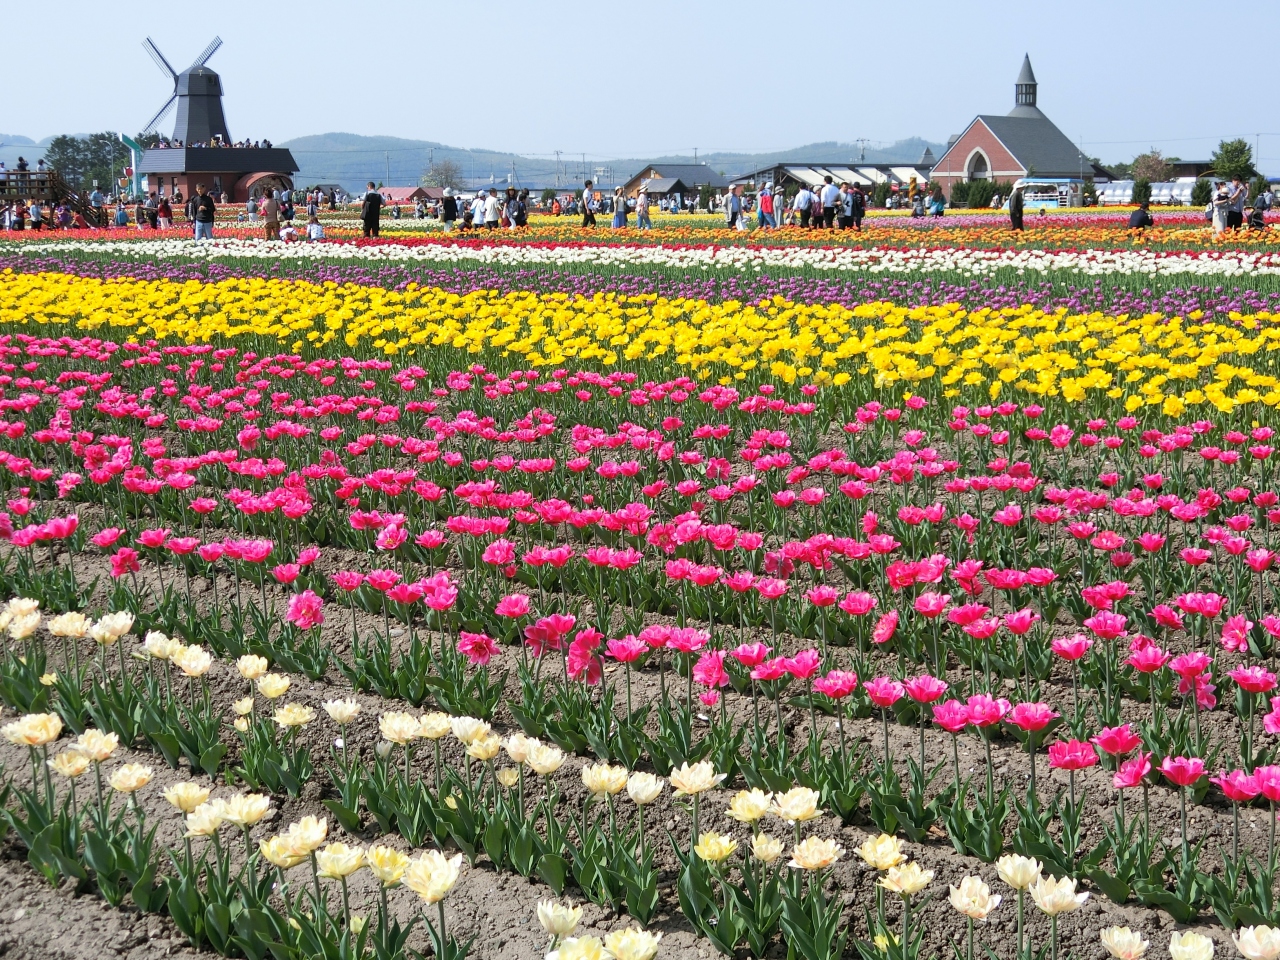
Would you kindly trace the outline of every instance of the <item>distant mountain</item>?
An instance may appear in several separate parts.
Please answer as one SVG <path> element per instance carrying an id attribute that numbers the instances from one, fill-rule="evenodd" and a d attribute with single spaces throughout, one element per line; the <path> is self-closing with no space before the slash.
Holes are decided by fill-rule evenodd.
<path id="1" fill-rule="evenodd" d="M 19 156 L 23 157 L 30 163 L 34 165 L 38 159 L 44 155 L 45 150 L 54 137 L 47 137 L 39 141 L 35 141 L 28 137 L 17 135 L 0 133 L 0 159 L 12 170 Z"/>
<path id="2" fill-rule="evenodd" d="M 293 139 L 276 145 L 289 148 L 300 167 L 296 182 L 301 185 L 335 181 L 353 190 L 369 179 L 388 185 L 402 186 L 416 184 L 432 163 L 448 159 L 459 166 L 468 185 L 505 183 L 514 170 L 514 183 L 527 187 L 568 186 L 590 176 L 606 185 L 623 182 L 651 161 L 692 162 L 689 156 L 644 157 L 603 161 L 563 156 L 558 169 L 555 158 L 525 156 L 501 151 L 459 148 L 440 143 L 383 136 L 363 136 L 345 133 L 329 133 Z M 775 153 L 713 153 L 699 156 L 697 160 L 732 177 L 773 163 L 804 161 L 834 163 L 858 162 L 860 146 L 826 141 Z M 927 146 L 940 156 L 946 146 L 912 137 L 886 147 L 865 149 L 865 163 L 917 163 Z"/>

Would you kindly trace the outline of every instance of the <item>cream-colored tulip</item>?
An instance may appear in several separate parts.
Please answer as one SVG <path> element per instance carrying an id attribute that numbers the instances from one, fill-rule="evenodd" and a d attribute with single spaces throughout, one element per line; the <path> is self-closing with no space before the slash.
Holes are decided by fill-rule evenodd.
<path id="1" fill-rule="evenodd" d="M 755 824 L 768 813 L 772 803 L 773 795 L 756 788 L 748 790 L 740 790 L 735 794 L 726 812 L 729 817 L 741 823 Z"/>
<path id="2" fill-rule="evenodd" d="M 577 938 L 568 938 L 563 941 L 556 950 L 549 952 L 544 960 L 605 960 L 605 955 L 603 943 L 599 938 L 589 936 Z"/>
<path id="3" fill-rule="evenodd" d="M 85 773 L 91 762 L 86 756 L 74 750 L 64 750 L 48 762 L 49 766 L 60 775 L 69 779 L 74 779 Z"/>
<path id="4" fill-rule="evenodd" d="M 899 866 L 891 867 L 879 881 L 879 885 L 889 891 L 904 897 L 909 897 L 923 890 L 932 880 L 934 876 L 934 871 L 922 869 L 915 860 Z"/>
<path id="5" fill-rule="evenodd" d="M 308 855 L 322 846 L 327 838 L 327 819 L 322 819 L 312 815 L 307 815 L 290 825 L 284 833 L 294 848 L 304 855 Z"/>
<path id="6" fill-rule="evenodd" d="M 152 659 L 162 661 L 167 661 L 183 646 L 176 642 L 160 631 L 150 631 L 145 635 L 143 647 L 146 654 Z"/>
<path id="7" fill-rule="evenodd" d="M 362 848 L 349 846 L 344 843 L 337 842 L 330 844 L 316 854 L 316 863 L 319 875 L 329 879 L 343 879 L 360 869 L 364 862 L 364 853 Z"/>
<path id="8" fill-rule="evenodd" d="M 781 794 L 775 794 L 771 811 L 776 816 L 790 824 L 809 821 L 817 818 L 822 814 L 818 807 L 820 796 L 816 791 L 806 787 L 797 786 Z"/>
<path id="9" fill-rule="evenodd" d="M 265 676 L 269 668 L 269 661 L 262 656 L 251 654 L 246 654 L 239 657 L 236 662 L 236 667 L 242 678 L 248 681 L 256 681 Z"/>
<path id="10" fill-rule="evenodd" d="M 726 774 L 716 772 L 713 764 L 709 761 L 700 761 L 692 765 L 686 762 L 672 771 L 669 777 L 674 796 L 696 795 L 716 788 L 725 779 Z"/>
<path id="11" fill-rule="evenodd" d="M 39 678 L 39 682 L 46 687 L 50 687 L 56 684 L 58 680 L 58 675 L 56 671 L 52 671 L 41 675 Z"/>
<path id="12" fill-rule="evenodd" d="M 98 763 L 104 762 L 112 756 L 119 746 L 119 738 L 114 732 L 106 733 L 94 728 L 88 728 L 78 737 L 73 746 L 78 751 L 84 754 L 91 760 Z"/>
<path id="13" fill-rule="evenodd" d="M 530 750 L 528 761 L 529 766 L 536 773 L 543 776 L 549 776 L 555 773 L 564 762 L 565 756 L 562 750 L 552 745 L 540 744 Z"/>
<path id="14" fill-rule="evenodd" d="M 383 886 L 390 888 L 400 883 L 410 862 L 408 855 L 381 844 L 368 849 L 365 858 L 366 865 Z"/>
<path id="15" fill-rule="evenodd" d="M 536 913 L 539 923 L 548 935 L 557 938 L 563 938 L 572 935 L 581 920 L 583 911 L 581 906 L 566 906 L 553 901 L 540 901 L 537 905 Z"/>
<path id="16" fill-rule="evenodd" d="M 104 646 L 114 644 L 122 637 L 130 632 L 134 623 L 134 615 L 126 611 L 119 611 L 107 614 L 94 623 L 88 632 L 92 639 Z"/>
<path id="17" fill-rule="evenodd" d="M 763 833 L 758 833 L 753 836 L 752 845 L 752 856 L 764 863 L 773 863 L 782 855 L 784 848 L 783 841 Z"/>
<path id="18" fill-rule="evenodd" d="M 1149 941 L 1143 938 L 1140 932 L 1133 931 L 1127 926 L 1112 926 L 1101 931 L 1100 938 L 1105 949 L 1116 960 L 1139 960 L 1146 952 L 1149 946 Z"/>
<path id="19" fill-rule="evenodd" d="M 213 662 L 211 654 L 198 645 L 193 645 L 184 647 L 172 656 L 172 661 L 185 676 L 192 678 L 203 677 L 209 670 Z"/>
<path id="20" fill-rule="evenodd" d="M 285 870 L 290 869 L 306 861 L 309 855 L 297 849 L 287 836 L 279 835 L 259 842 L 259 849 L 263 857 L 275 866 Z"/>
<path id="21" fill-rule="evenodd" d="M 291 685 L 291 681 L 289 677 L 283 674 L 267 673 L 258 678 L 256 682 L 258 692 L 270 700 L 277 699 L 285 694 Z"/>
<path id="22" fill-rule="evenodd" d="M 477 718 L 469 717 L 457 717 L 452 719 L 451 724 L 452 733 L 462 744 L 469 745 L 479 740 L 489 737 L 492 733 L 490 725 L 486 722 Z"/>
<path id="23" fill-rule="evenodd" d="M 184 814 L 190 813 L 206 802 L 210 795 L 210 789 L 192 781 L 183 781 L 171 785 L 162 792 L 164 799 Z"/>
<path id="24" fill-rule="evenodd" d="M 627 782 L 627 790 L 629 798 L 638 806 L 644 806 L 652 803 L 659 797 L 663 789 L 664 783 L 663 779 L 647 772 L 637 772 L 631 774 Z"/>
<path id="25" fill-rule="evenodd" d="M 503 748 L 512 762 L 519 765 L 527 762 L 529 752 L 534 746 L 539 744 L 538 740 L 528 737 L 522 733 L 518 732 L 512 734 L 503 740 Z"/>
<path id="26" fill-rule="evenodd" d="M 694 848 L 694 853 L 701 859 L 708 862 L 717 863 L 726 859 L 734 853 L 738 846 L 737 842 L 727 835 L 710 831 L 700 833 L 698 841 Z"/>
<path id="27" fill-rule="evenodd" d="M 808 870 L 820 870 L 832 865 L 844 855 L 844 848 L 834 840 L 810 836 L 793 847 L 792 858 L 788 865 L 793 868 Z"/>
<path id="28" fill-rule="evenodd" d="M 282 728 L 288 729 L 303 726 L 312 722 L 315 716 L 315 712 L 313 708 L 295 703 L 286 705 L 278 709 L 273 716 L 274 721 Z"/>
<path id="29" fill-rule="evenodd" d="M 417 738 L 419 731 L 419 723 L 417 718 L 406 712 L 393 712 L 383 713 L 379 718 L 379 729 L 382 737 L 388 741 L 401 745 L 406 744 Z"/>
<path id="30" fill-rule="evenodd" d="M 510 767 L 505 767 L 497 771 L 497 778 L 500 784 L 507 788 L 515 787 L 519 781 L 519 772 L 516 768 Z"/>
<path id="31" fill-rule="evenodd" d="M 1069 877 L 1064 877 L 1058 880 L 1042 877 L 1030 889 L 1031 897 L 1041 911 L 1050 916 L 1054 916 L 1079 909 L 1088 898 L 1089 893 L 1076 893 L 1076 879 Z"/>
<path id="32" fill-rule="evenodd" d="M 469 757 L 482 761 L 490 761 L 497 756 L 501 748 L 501 738 L 492 734 L 473 741 L 465 746 L 465 751 Z"/>
<path id="33" fill-rule="evenodd" d="M 452 728 L 452 720 L 448 714 L 437 711 L 423 715 L 418 721 L 418 737 L 428 740 L 438 740 L 449 734 Z"/>
<path id="34" fill-rule="evenodd" d="M 1214 942 L 1209 938 L 1203 935 L 1189 931 L 1172 933 L 1169 948 L 1171 960 L 1212 960 L 1215 947 Z"/>
<path id="35" fill-rule="evenodd" d="M 662 934 L 645 931 L 637 927 L 633 927 L 609 933 L 604 940 L 604 948 L 612 960 L 653 960 L 657 953 Z"/>
<path id="36" fill-rule="evenodd" d="M 1043 868 L 1042 864 L 1034 859 L 1015 854 L 1006 854 L 998 859 L 996 864 L 997 872 L 1000 879 L 1015 890 L 1025 890 L 1030 888 L 1040 879 Z"/>
<path id="37" fill-rule="evenodd" d="M 38 612 L 14 617 L 8 625 L 9 637 L 14 640 L 23 640 L 34 634 L 40 625 L 41 618 Z"/>
<path id="38" fill-rule="evenodd" d="M 902 841 L 895 837 L 887 834 L 881 834 L 875 837 L 868 838 L 858 850 L 859 856 L 869 865 L 875 869 L 882 872 L 905 863 L 908 859 L 902 850 Z"/>
<path id="39" fill-rule="evenodd" d="M 459 876 L 462 859 L 462 854 L 458 854 L 451 858 L 446 858 L 439 850 L 428 850 L 409 863 L 402 881 L 428 904 L 434 904 L 444 899 L 455 885 Z"/>
<path id="40" fill-rule="evenodd" d="M 959 886 L 950 886 L 949 900 L 954 909 L 972 919 L 982 921 L 1002 902 L 1001 895 L 993 895 L 987 885 L 980 877 L 971 875 L 963 878 Z"/>
<path id="41" fill-rule="evenodd" d="M 82 613 L 74 612 L 68 612 L 52 618 L 47 622 L 46 626 L 52 636 L 61 638 L 82 639 L 87 635 L 91 623 Z"/>
<path id="42" fill-rule="evenodd" d="M 1264 925 L 1241 927 L 1231 938 L 1240 954 L 1248 960 L 1276 960 L 1280 955 L 1280 929 Z"/>
<path id="43" fill-rule="evenodd" d="M 187 829 L 186 836 L 190 837 L 209 836 L 217 832 L 223 821 L 218 805 L 206 802 L 187 814 L 185 820 Z"/>
<path id="44" fill-rule="evenodd" d="M 146 786 L 153 779 L 154 771 L 151 767 L 133 763 L 127 763 L 116 769 L 109 777 L 110 786 L 117 791 L 123 793 L 132 793 Z"/>
<path id="45" fill-rule="evenodd" d="M 236 826 L 243 828 L 255 825 L 266 816 L 270 808 L 270 797 L 262 794 L 242 793 L 226 798 L 213 801 L 214 805 L 222 819 Z"/>
<path id="46" fill-rule="evenodd" d="M 18 720 L 4 726 L 0 731 L 7 740 L 17 745 L 32 747 L 42 747 L 57 740 L 63 730 L 61 717 L 53 713 L 34 713 L 25 715 Z"/>
<path id="47" fill-rule="evenodd" d="M 233 711 L 237 716 L 242 717 L 247 716 L 253 712 L 255 701 L 252 695 L 231 702 Z"/>
<path id="48" fill-rule="evenodd" d="M 628 772 L 624 766 L 613 766 L 607 763 L 585 765 L 581 771 L 582 780 L 588 791 L 594 796 L 607 795 L 616 795 L 626 788 L 628 777 Z"/>
<path id="49" fill-rule="evenodd" d="M 352 699 L 335 699 L 322 702 L 322 706 L 333 722 L 340 726 L 345 726 L 354 720 L 362 710 L 359 703 Z"/>

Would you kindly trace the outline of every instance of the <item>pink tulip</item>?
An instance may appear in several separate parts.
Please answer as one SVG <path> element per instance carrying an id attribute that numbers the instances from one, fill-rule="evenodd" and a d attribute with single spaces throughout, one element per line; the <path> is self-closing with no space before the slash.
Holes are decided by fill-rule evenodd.
<path id="1" fill-rule="evenodd" d="M 1110 756 L 1119 756 L 1127 754 L 1141 745 L 1142 740 L 1132 729 L 1130 724 L 1126 723 L 1116 727 L 1103 728 L 1089 741 Z"/>
<path id="2" fill-rule="evenodd" d="M 865 682 L 863 686 L 873 704 L 882 708 L 888 708 L 892 706 L 905 694 L 905 689 L 902 683 L 893 680 L 887 677 L 880 677 Z"/>
<path id="3" fill-rule="evenodd" d="M 1159 769 L 1170 781 L 1179 786 L 1184 787 L 1191 786 L 1204 775 L 1205 765 L 1203 760 L 1199 758 L 1177 757 L 1166 757 L 1162 762 Z"/>
<path id="4" fill-rule="evenodd" d="M 1061 716 L 1047 704 L 1038 702 L 1025 702 L 1014 705 L 1005 717 L 1007 721 L 1025 732 L 1032 733 L 1039 732 L 1044 729 L 1055 719 Z"/>
<path id="5" fill-rule="evenodd" d="M 996 699 L 987 694 L 978 694 L 968 698 L 965 705 L 969 723 L 977 727 L 982 728 L 993 726 L 1001 721 L 1011 709 L 1009 701 L 1003 698 Z"/>
<path id="6" fill-rule="evenodd" d="M 814 690 L 832 699 L 841 699 L 852 693 L 858 685 L 858 677 L 853 671 L 832 670 L 825 676 L 814 680 L 813 685 Z"/>
<path id="7" fill-rule="evenodd" d="M 1092 746 L 1086 742 L 1072 739 L 1065 741 L 1057 741 L 1049 746 L 1048 750 L 1050 767 L 1072 771 L 1088 768 L 1098 763 L 1098 757 Z"/>
<path id="8" fill-rule="evenodd" d="M 928 674 L 923 674 L 919 676 L 908 678 L 903 681 L 903 686 L 908 696 L 916 702 L 922 704 L 931 704 L 938 700 L 946 691 L 949 685 L 945 682 Z"/>
<path id="9" fill-rule="evenodd" d="M 512 594 L 501 599 L 495 608 L 495 614 L 502 617 L 515 618 L 527 615 L 531 609 L 531 603 L 529 598 L 522 594 Z"/>
<path id="10" fill-rule="evenodd" d="M 1114 789 L 1131 789 L 1141 786 L 1152 769 L 1151 754 L 1140 752 L 1134 757 L 1121 763 L 1117 771 L 1113 776 L 1112 780 Z"/>

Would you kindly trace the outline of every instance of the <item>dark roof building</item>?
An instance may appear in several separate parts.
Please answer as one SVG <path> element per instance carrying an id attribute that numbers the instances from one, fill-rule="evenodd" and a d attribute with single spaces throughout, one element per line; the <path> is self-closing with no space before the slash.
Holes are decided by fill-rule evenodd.
<path id="1" fill-rule="evenodd" d="M 939 183 L 948 194 L 953 183 L 974 180 L 1014 180 L 1032 175 L 1053 178 L 1091 178 L 1102 183 L 1114 179 L 1108 170 L 1091 162 L 1081 151 L 1037 106 L 1038 85 L 1027 55 L 1015 84 L 1015 107 L 1006 115 L 978 115 L 958 137 L 952 138 L 947 150 L 933 165 L 933 182 Z"/>
<path id="2" fill-rule="evenodd" d="M 648 165 L 624 184 L 623 188 L 625 196 L 632 197 L 637 195 L 643 182 L 651 180 L 679 180 L 684 185 L 695 190 L 703 185 L 707 185 L 716 190 L 728 189 L 729 181 L 706 164 L 689 164 L 656 162 Z"/>

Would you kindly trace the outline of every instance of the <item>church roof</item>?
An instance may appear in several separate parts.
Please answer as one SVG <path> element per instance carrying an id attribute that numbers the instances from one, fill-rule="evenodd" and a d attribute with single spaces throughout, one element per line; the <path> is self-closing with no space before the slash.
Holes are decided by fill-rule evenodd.
<path id="1" fill-rule="evenodd" d="M 1038 116 L 1010 116 L 980 115 L 977 119 L 985 124 L 1026 170 L 1042 176 L 1079 176 L 1081 168 L 1081 151 L 1046 117 L 1040 113 Z M 1086 158 L 1085 170 L 1092 166 Z"/>

